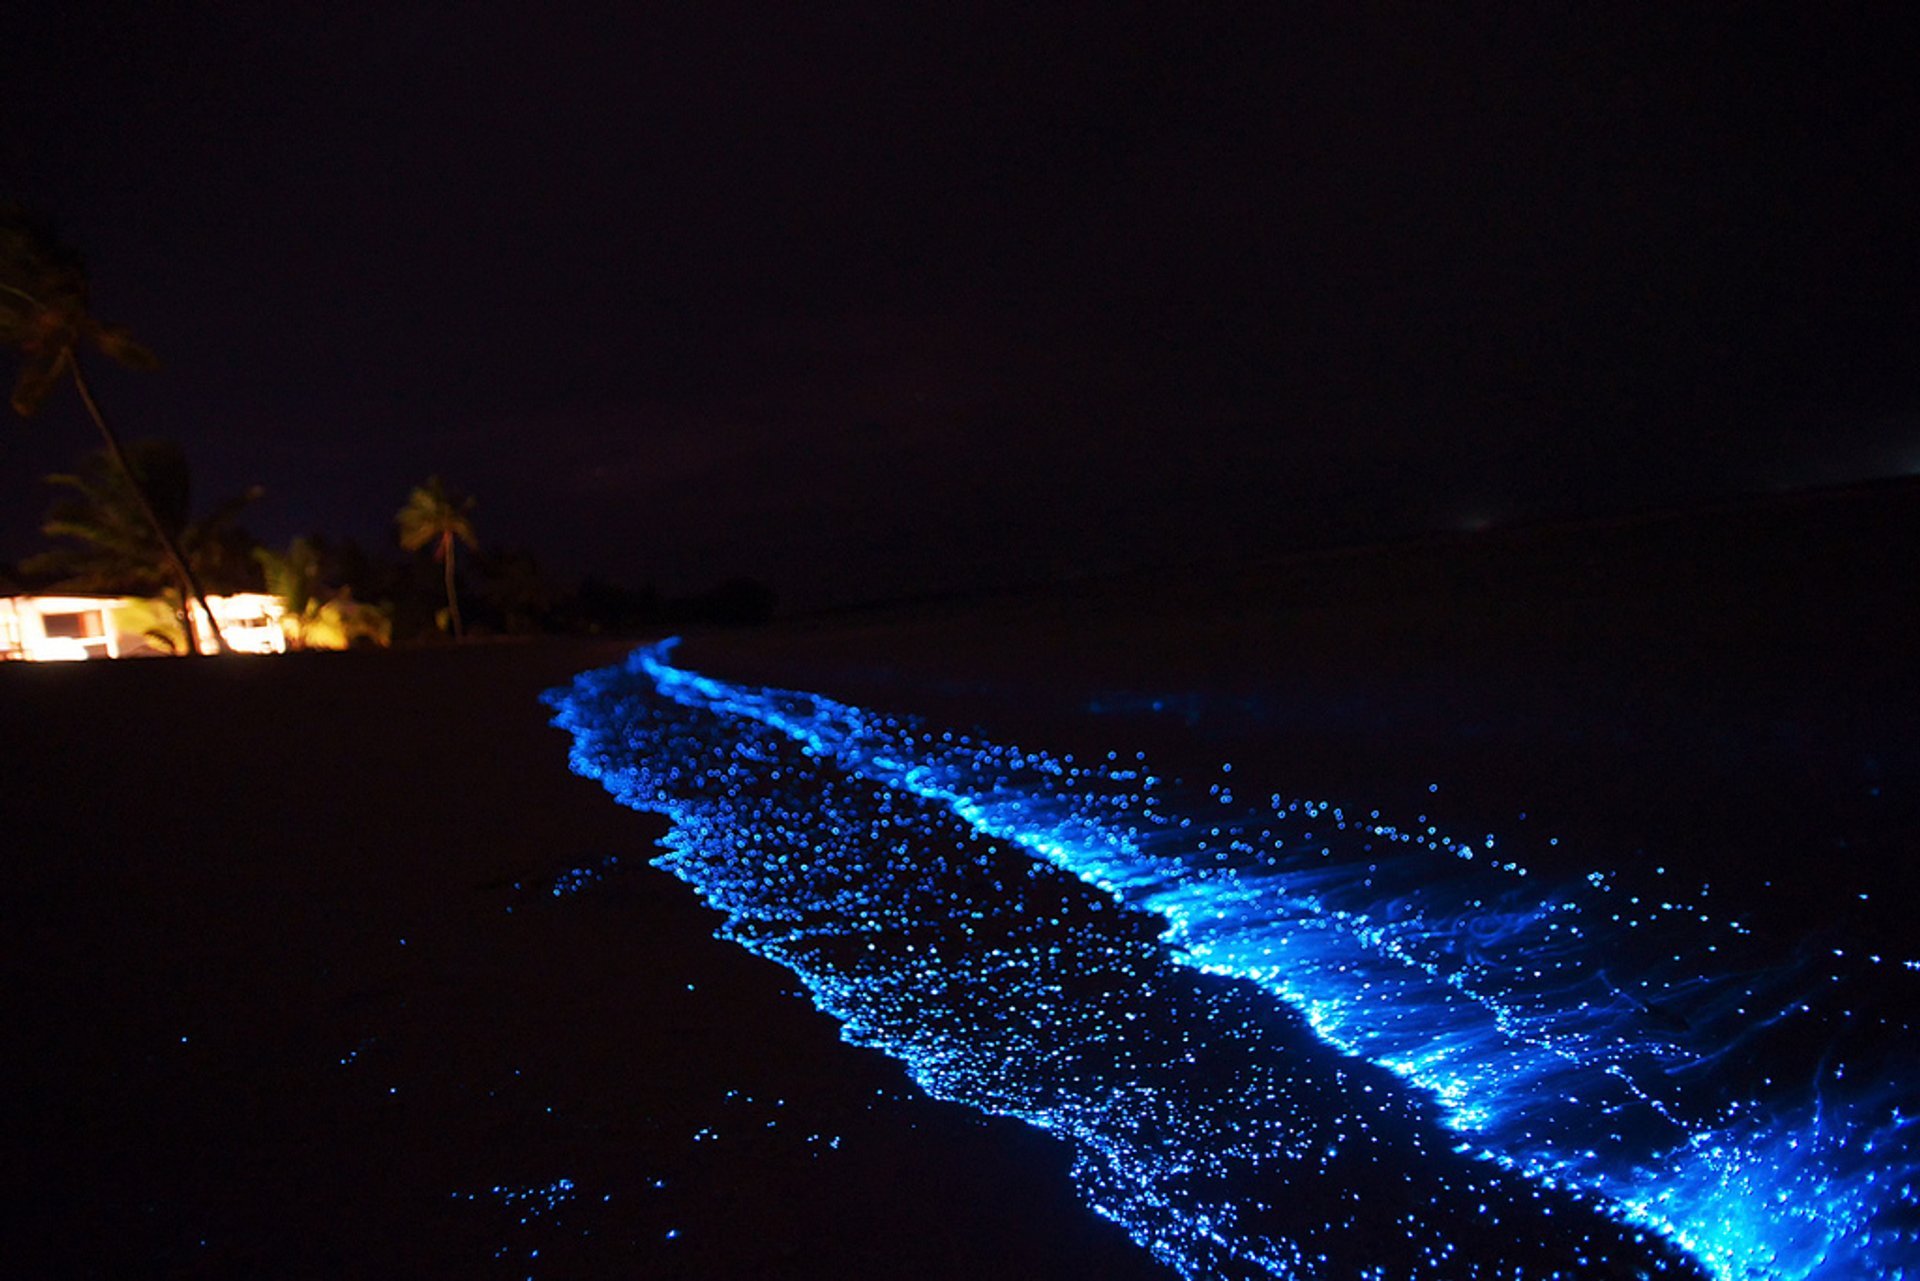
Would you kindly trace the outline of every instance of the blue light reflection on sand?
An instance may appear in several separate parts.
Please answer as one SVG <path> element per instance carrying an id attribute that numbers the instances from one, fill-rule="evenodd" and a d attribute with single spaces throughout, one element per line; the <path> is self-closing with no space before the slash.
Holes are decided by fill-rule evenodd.
<path id="1" fill-rule="evenodd" d="M 1703 892 L 1599 872 L 1571 885 L 1541 885 L 1488 838 L 1472 846 L 1337 807 L 1285 798 L 1225 771 L 1203 787 L 1163 781 L 1138 757 L 1089 763 L 977 740 L 803 693 L 733 686 L 672 666 L 662 645 L 550 696 L 575 741 L 574 765 L 630 805 L 667 814 L 674 824 L 660 862 L 728 916 L 721 933 L 793 970 L 849 1040 L 896 1056 L 928 1092 L 1049 1129 L 1073 1145 L 1075 1179 L 1090 1203 L 1187 1276 L 1526 1276 L 1708 1272 L 1726 1278 L 1904 1277 L 1916 1258 L 1911 1036 L 1875 1012 L 1915 978 L 1895 959 L 1824 947 L 1813 955 L 1769 956 L 1739 921 L 1716 916 Z"/>

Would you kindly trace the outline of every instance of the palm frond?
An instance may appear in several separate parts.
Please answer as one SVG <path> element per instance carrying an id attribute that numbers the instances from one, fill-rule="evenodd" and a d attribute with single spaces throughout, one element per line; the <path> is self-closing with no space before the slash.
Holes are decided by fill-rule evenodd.
<path id="1" fill-rule="evenodd" d="M 438 476 L 432 476 L 424 485 L 412 489 L 406 504 L 395 514 L 401 546 L 408 551 L 417 551 L 441 542 L 449 536 L 472 548 L 478 545 L 471 514 L 477 504 L 475 498 L 451 494 Z"/>
<path id="2" fill-rule="evenodd" d="M 65 371 L 67 354 L 63 349 L 49 356 L 41 353 L 29 354 L 23 361 L 11 393 L 11 407 L 23 418 L 31 418 L 37 413 Z"/>
<path id="3" fill-rule="evenodd" d="M 146 486 L 150 502 L 189 563 L 195 577 L 223 583 L 228 591 L 249 588 L 257 581 L 245 534 L 234 525 L 239 514 L 260 494 L 256 488 L 227 501 L 201 520 L 190 519 L 191 482 L 184 454 L 170 443 L 138 441 L 125 450 L 132 477 L 101 452 L 90 453 L 76 471 L 46 476 L 45 481 L 59 491 L 41 526 L 44 535 L 67 544 L 35 561 L 37 568 L 80 590 L 140 590 L 176 584 L 180 575 L 142 505 L 135 484 Z"/>
<path id="4" fill-rule="evenodd" d="M 159 359 L 124 326 L 102 322 L 91 314 L 87 273 L 81 256 L 61 241 L 49 223 L 16 203 L 0 204 L 0 344 L 18 350 L 22 363 L 11 397 L 13 407 L 22 417 L 33 417 L 66 369 L 75 349 L 84 339 L 120 365 L 142 370 L 158 368 Z"/>
<path id="5" fill-rule="evenodd" d="M 151 371 L 160 368 L 160 360 L 151 350 L 137 340 L 125 326 L 101 323 L 92 326 L 91 336 L 96 346 L 111 359 L 124 366 L 139 370 Z"/>

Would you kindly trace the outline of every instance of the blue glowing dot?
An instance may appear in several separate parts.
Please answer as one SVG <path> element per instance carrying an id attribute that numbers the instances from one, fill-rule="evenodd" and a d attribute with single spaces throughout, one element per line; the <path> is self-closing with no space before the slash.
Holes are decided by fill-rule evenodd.
<path id="1" fill-rule="evenodd" d="M 1253 799 L 1137 769 L 1000 745 L 805 693 L 731 685 L 673 666 L 663 645 L 549 696 L 574 741 L 573 766 L 629 804 L 672 820 L 656 861 L 725 915 L 720 935 L 788 968 L 848 1041 L 890 1053 L 925 1092 L 1029 1123 L 1069 1145 L 1074 1182 L 1092 1207 L 1181 1274 L 1448 1278 L 1655 1275 L 1794 1281 L 1920 1274 L 1913 1063 L 1865 1036 L 1892 1018 L 1866 954 L 1835 947 L 1816 970 L 1778 955 L 1745 923 L 1717 921 L 1695 898 L 1619 870 L 1564 880 L 1474 852 L 1420 816 L 1413 827 L 1264 790 Z"/>

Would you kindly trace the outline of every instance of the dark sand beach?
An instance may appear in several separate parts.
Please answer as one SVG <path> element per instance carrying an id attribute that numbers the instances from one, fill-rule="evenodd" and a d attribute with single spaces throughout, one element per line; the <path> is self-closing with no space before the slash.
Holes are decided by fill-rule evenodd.
<path id="1" fill-rule="evenodd" d="M 1083 1211 L 1064 1177 L 1065 1152 L 1043 1135 L 922 1100 L 879 1055 L 846 1047 L 779 969 L 709 937 L 715 919 L 681 885 L 643 865 L 662 823 L 620 808 L 566 769 L 567 737 L 548 726 L 540 691 L 625 654 L 626 645 L 553 643 L 428 652 L 6 669 L 0 675 L 7 739 L 5 945 L 7 1274 L 22 1277 L 1154 1276 L 1160 1271 L 1115 1228 Z M 555 879 L 616 856 L 625 868 L 588 893 L 555 898 Z"/>
<path id="2" fill-rule="evenodd" d="M 626 653 L 627 643 L 558 641 L 431 651 L 0 670 L 5 858 L 6 1271 L 24 1277 L 638 1276 L 1129 1277 L 1167 1274 L 1074 1196 L 1062 1146 L 1021 1126 L 922 1099 L 890 1060 L 846 1046 L 780 969 L 710 937 L 714 919 L 681 884 L 643 865 L 664 823 L 623 809 L 566 769 L 567 743 L 538 694 Z M 955 602 L 688 639 L 682 661 L 731 676 L 797 685 L 1059 748 L 1142 746 L 1178 763 L 1231 758 L 1306 795 L 1356 796 L 1510 833 L 1523 805 L 1556 826 L 1568 864 L 1684 854 L 1693 870 L 1733 884 L 1778 880 L 1780 909 L 1875 934 L 1903 929 L 1918 805 L 1912 692 L 1916 505 L 1910 487 L 1578 531 L 1456 539 L 994 602 Z M 600 874 L 583 892 L 555 895 L 554 884 L 580 868 Z"/>

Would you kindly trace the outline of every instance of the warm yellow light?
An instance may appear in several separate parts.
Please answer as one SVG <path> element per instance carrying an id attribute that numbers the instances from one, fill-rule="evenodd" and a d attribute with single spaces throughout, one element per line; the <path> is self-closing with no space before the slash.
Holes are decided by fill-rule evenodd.
<path id="1" fill-rule="evenodd" d="M 118 657 L 120 649 L 111 616 L 124 604 L 119 598 L 82 596 L 39 596 L 0 598 L 0 658 L 34 661 L 75 661 L 98 657 Z"/>
<path id="2" fill-rule="evenodd" d="M 73 661 L 157 653 L 142 630 L 126 631 L 116 624 L 124 612 L 126 626 L 138 628 L 140 619 L 152 619 L 156 612 L 171 613 L 163 602 L 137 597 L 74 596 L 0 596 L 0 660 Z M 280 598 L 262 592 L 207 596 L 207 604 L 229 648 L 236 653 L 283 653 L 287 647 L 280 620 L 285 610 Z M 201 652 L 209 654 L 217 651 L 207 627 L 207 611 L 195 606 Z"/>
<path id="3" fill-rule="evenodd" d="M 237 653 L 280 653 L 286 650 L 285 634 L 279 620 L 286 610 L 278 597 L 263 593 L 241 593 L 227 596 L 211 595 L 205 599 L 230 649 Z M 207 613 L 196 606 L 195 619 L 201 652 L 209 654 L 217 652 L 206 625 Z"/>

